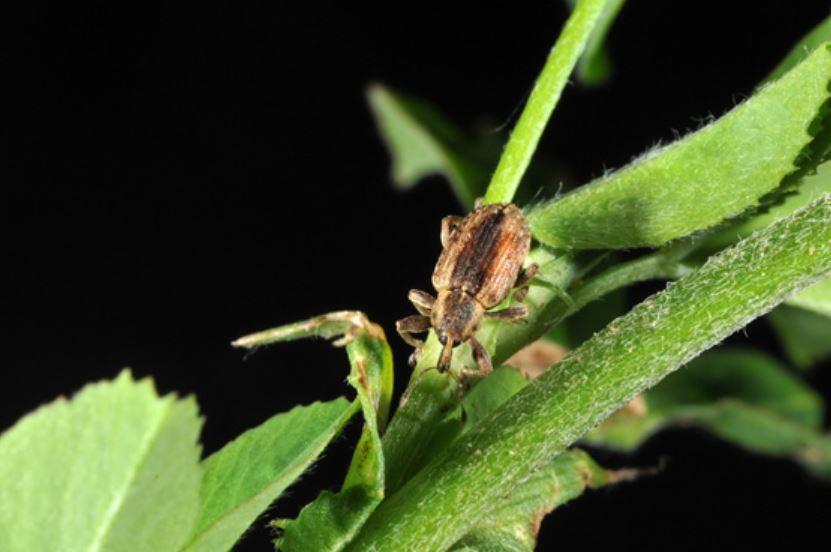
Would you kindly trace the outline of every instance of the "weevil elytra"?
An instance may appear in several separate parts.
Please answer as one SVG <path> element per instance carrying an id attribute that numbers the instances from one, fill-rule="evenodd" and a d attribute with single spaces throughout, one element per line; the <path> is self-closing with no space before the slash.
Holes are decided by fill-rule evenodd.
<path id="1" fill-rule="evenodd" d="M 408 297 L 420 314 L 407 317 L 396 322 L 396 329 L 404 340 L 415 348 L 410 360 L 413 364 L 419 356 L 424 343 L 411 335 L 434 329 L 443 347 L 436 369 L 443 373 L 449 369 L 454 345 L 469 342 L 479 370 L 465 375 L 485 375 L 493 370 L 487 351 L 474 336 L 485 316 L 512 322 L 522 321 L 528 313 L 524 305 L 509 307 L 494 311 L 489 310 L 503 302 L 513 289 L 519 288 L 514 297 L 521 302 L 528 290 L 527 285 L 537 272 L 538 266 L 533 263 L 523 271 L 522 267 L 530 248 L 530 230 L 521 210 L 514 204 L 491 204 L 477 207 L 465 217 L 449 216 L 442 219 L 441 234 L 442 251 L 432 276 L 432 283 L 437 292 L 436 298 L 421 290 L 411 290 Z"/>

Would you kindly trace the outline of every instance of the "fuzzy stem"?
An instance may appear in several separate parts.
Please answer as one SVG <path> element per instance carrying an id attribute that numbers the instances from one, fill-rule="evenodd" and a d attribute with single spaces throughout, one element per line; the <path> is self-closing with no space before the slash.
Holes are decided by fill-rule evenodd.
<path id="1" fill-rule="evenodd" d="M 485 196 L 485 203 L 504 203 L 511 202 L 532 157 L 546 125 L 558 101 L 571 73 L 584 50 L 593 30 L 605 7 L 607 0 L 581 0 L 567 21 L 544 66 L 536 82 L 519 120 L 513 130 L 493 176 Z"/>
<path id="2" fill-rule="evenodd" d="M 396 411 L 383 438 L 384 455 L 387 461 L 386 483 L 388 492 L 393 493 L 418 470 L 432 450 L 427 446 L 447 412 L 457 406 L 457 383 L 454 379 L 435 370 L 441 346 L 431 330 L 410 382 L 414 386 L 407 401 Z M 595 263 L 596 252 L 556 257 L 543 250 L 536 250 L 530 258 L 541 265 L 540 277 L 547 285 L 533 287 L 526 302 L 531 306 L 530 323 L 521 327 L 493 322 L 478 335 L 492 351 L 495 337 L 499 345 L 494 357 L 499 362 L 526 344 L 539 337 L 552 322 L 562 318 L 568 309 L 551 288 L 565 289 Z M 457 347 L 453 360 L 453 370 L 457 372 L 460 367 L 475 368 L 466 346 Z M 524 330 L 520 336 L 512 333 L 517 329 Z"/>
<path id="3" fill-rule="evenodd" d="M 693 268 L 680 261 L 693 249 L 691 242 L 685 242 L 676 246 L 663 249 L 635 260 L 612 267 L 584 283 L 572 293 L 572 299 L 575 311 L 600 298 L 618 289 L 640 282 L 657 279 L 667 279 L 674 280 L 693 272 Z"/>
<path id="4" fill-rule="evenodd" d="M 444 550 L 464 535 L 499 497 L 506 495 L 524 478 L 563 450 L 622 405 L 682 365 L 808 285 L 831 272 L 831 193 L 714 257 L 701 268 L 648 299 L 609 325 L 459 438 L 442 455 L 418 473 L 375 511 L 348 550 Z"/>

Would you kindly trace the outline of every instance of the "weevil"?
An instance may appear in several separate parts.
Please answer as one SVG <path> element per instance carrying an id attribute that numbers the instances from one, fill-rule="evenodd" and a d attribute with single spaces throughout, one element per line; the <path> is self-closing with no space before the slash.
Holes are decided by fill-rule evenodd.
<path id="1" fill-rule="evenodd" d="M 451 216 L 443 218 L 441 226 L 441 241 L 443 249 L 432 275 L 432 284 L 437 293 L 435 297 L 426 292 L 414 289 L 407 295 L 419 314 L 406 317 L 396 322 L 396 328 L 403 340 L 415 348 L 410 360 L 413 365 L 421 354 L 423 342 L 412 335 L 434 329 L 443 347 L 436 368 L 440 373 L 449 370 L 454 345 L 469 342 L 478 372 L 464 371 L 464 375 L 484 376 L 492 371 L 492 363 L 483 345 L 476 339 L 475 334 L 484 318 L 488 317 L 513 322 L 521 322 L 527 315 L 527 307 L 522 305 L 490 310 L 502 303 L 513 290 L 518 289 L 514 296 L 521 303 L 528 290 L 528 284 L 539 270 L 536 264 L 529 265 L 523 272 L 522 267 L 529 252 L 531 239 L 529 227 L 521 210 L 515 204 L 479 205 L 465 217 Z"/>

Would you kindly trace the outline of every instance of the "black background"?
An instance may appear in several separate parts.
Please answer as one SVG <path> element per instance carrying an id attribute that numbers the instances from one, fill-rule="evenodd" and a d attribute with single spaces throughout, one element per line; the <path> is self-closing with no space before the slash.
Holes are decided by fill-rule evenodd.
<path id="1" fill-rule="evenodd" d="M 196 394 L 207 419 L 202 440 L 208 454 L 242 431 L 293 405 L 346 394 L 344 353 L 317 341 L 278 346 L 246 360 L 227 343 L 241 334 L 336 309 L 361 308 L 388 330 L 399 367 L 399 392 L 408 350 L 392 331 L 394 320 L 410 312 L 405 290 L 425 286 L 439 249 L 438 221 L 458 208 L 449 190 L 435 177 L 406 195 L 390 188 L 387 159 L 365 105 L 364 86 L 377 80 L 431 101 L 466 127 L 487 118 L 493 128 L 513 119 L 567 14 L 554 2 L 399 3 L 368 7 L 341 3 L 175 7 L 144 3 L 131 7 L 108 2 L 35 8 L 10 22 L 17 31 L 2 60 L 12 98 L 4 107 L 8 156 L 3 184 L 5 272 L 12 280 L 3 287 L 4 341 L 0 426 L 6 427 L 28 410 L 87 381 L 114 376 L 123 365 L 155 378 L 160 390 Z M 721 114 L 747 95 L 799 37 L 829 12 L 826 1 L 753 2 L 637 0 L 627 4 L 609 38 L 617 72 L 611 85 L 594 90 L 568 87 L 541 147 L 582 181 L 622 164 L 656 142 L 697 126 L 702 117 Z M 663 457 L 669 461 L 660 476 L 588 494 L 559 511 L 544 524 L 539 549 L 611 544 L 622 549 L 694 549 L 704 546 L 792 544 L 815 537 L 826 540 L 831 490 L 789 462 L 751 455 L 691 429 L 654 437 L 635 458 L 600 457 L 612 465 L 654 465 Z M 338 484 L 357 430 L 353 427 L 273 510 L 290 517 L 320 489 Z M 781 356 L 768 326 L 757 322 L 732 340 L 758 344 Z M 270 550 L 266 531 L 256 530 L 245 541 L 245 549 Z M 808 379 L 829 398 L 831 377 L 820 369 Z"/>

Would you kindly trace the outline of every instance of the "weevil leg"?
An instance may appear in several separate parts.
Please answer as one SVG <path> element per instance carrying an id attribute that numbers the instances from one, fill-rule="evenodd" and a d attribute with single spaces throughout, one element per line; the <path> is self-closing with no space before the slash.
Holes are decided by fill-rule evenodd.
<path id="1" fill-rule="evenodd" d="M 471 337 L 468 341 L 471 346 L 473 358 L 477 364 L 478 370 L 462 370 L 462 374 L 465 376 L 476 377 L 484 377 L 490 374 L 493 370 L 492 362 L 489 355 L 484 347 L 475 337 Z"/>
<path id="2" fill-rule="evenodd" d="M 454 343 L 452 339 L 448 339 L 444 345 L 442 350 L 437 364 L 437 368 L 440 373 L 445 373 L 449 371 L 451 364 L 453 347 Z"/>
<path id="3" fill-rule="evenodd" d="M 450 215 L 443 218 L 441 224 L 441 231 L 440 238 L 442 247 L 446 248 L 454 231 L 456 230 L 463 219 L 463 217 L 454 215 Z"/>
<path id="4" fill-rule="evenodd" d="M 532 279 L 538 274 L 539 270 L 539 265 L 536 263 L 532 263 L 522 270 L 516 282 L 515 287 L 521 287 L 529 284 Z"/>
<path id="5" fill-rule="evenodd" d="M 421 315 L 411 315 L 396 322 L 396 329 L 403 340 L 414 348 L 409 360 L 410 365 L 414 366 L 420 355 L 424 342 L 412 336 L 412 334 L 424 332 L 430 329 L 431 322 L 429 317 Z"/>
<path id="6" fill-rule="evenodd" d="M 496 311 L 485 312 L 486 317 L 512 323 L 524 322 L 528 314 L 528 307 L 524 305 L 518 305 L 520 306 L 509 307 Z"/>
<path id="7" fill-rule="evenodd" d="M 421 315 L 425 316 L 429 316 L 432 310 L 433 305 L 435 301 L 435 297 L 426 292 L 415 289 L 411 289 L 408 294 L 408 298 Z"/>
<path id="8" fill-rule="evenodd" d="M 513 297 L 519 302 L 524 301 L 529 289 L 529 284 L 538 273 L 539 271 L 539 265 L 536 263 L 532 263 L 521 272 L 514 287 L 518 288 Z"/>
<path id="9" fill-rule="evenodd" d="M 467 416 L 463 401 L 464 393 L 467 388 L 467 386 L 464 380 L 465 370 L 463 370 L 461 375 L 454 374 L 450 369 L 451 365 L 454 342 L 448 339 L 443 348 L 436 367 L 439 372 L 449 375 L 455 381 L 457 385 L 456 389 L 457 399 L 461 409 L 461 417 L 462 421 L 466 420 Z"/>

